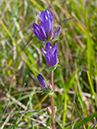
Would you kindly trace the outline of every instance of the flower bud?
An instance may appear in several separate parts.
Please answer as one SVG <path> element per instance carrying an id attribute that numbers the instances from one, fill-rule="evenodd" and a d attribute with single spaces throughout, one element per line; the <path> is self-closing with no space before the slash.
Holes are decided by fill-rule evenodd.
<path id="1" fill-rule="evenodd" d="M 37 78 L 38 80 L 40 85 L 45 89 L 49 87 L 47 85 L 45 81 L 45 80 L 40 73 L 39 75 L 38 73 Z"/>
<path id="2" fill-rule="evenodd" d="M 54 34 L 53 38 L 57 38 L 59 36 L 61 29 L 61 27 L 59 25 L 54 32 Z"/>

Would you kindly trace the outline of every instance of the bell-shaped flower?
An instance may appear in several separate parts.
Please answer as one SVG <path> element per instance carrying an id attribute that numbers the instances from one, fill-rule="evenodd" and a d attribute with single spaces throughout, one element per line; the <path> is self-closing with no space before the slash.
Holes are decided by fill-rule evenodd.
<path id="1" fill-rule="evenodd" d="M 57 44 L 56 42 L 53 49 L 53 47 L 51 43 L 49 42 L 47 42 L 46 45 L 46 52 L 42 47 L 42 50 L 45 55 L 46 60 L 49 65 L 53 67 L 54 66 L 58 63 L 57 62 L 58 48 Z"/>
<path id="2" fill-rule="evenodd" d="M 45 32 L 48 34 L 51 29 L 53 29 L 53 15 L 52 8 L 51 10 L 50 8 L 51 14 L 47 8 L 45 11 L 43 9 L 42 13 L 39 9 L 39 14 L 40 22 L 41 22 L 40 26 L 44 28 Z"/>
<path id="3" fill-rule="evenodd" d="M 45 80 L 40 73 L 39 75 L 38 73 L 37 78 L 38 80 L 40 85 L 45 89 L 49 87 L 47 85 L 45 81 Z"/>
<path id="4" fill-rule="evenodd" d="M 32 30 L 35 34 L 38 39 L 42 41 L 50 40 L 58 37 L 60 33 L 61 27 L 60 26 L 55 29 L 57 30 L 53 31 L 53 13 L 51 8 L 49 12 L 49 9 L 45 9 L 47 10 L 43 10 L 42 13 L 39 9 L 40 26 L 35 23 L 33 23 L 33 30 L 31 27 Z"/>
<path id="5" fill-rule="evenodd" d="M 44 28 L 43 29 L 40 25 L 39 27 L 36 23 L 33 23 L 33 27 L 34 29 L 31 28 L 34 33 L 35 33 L 36 37 L 40 40 L 45 41 L 47 38 Z"/>

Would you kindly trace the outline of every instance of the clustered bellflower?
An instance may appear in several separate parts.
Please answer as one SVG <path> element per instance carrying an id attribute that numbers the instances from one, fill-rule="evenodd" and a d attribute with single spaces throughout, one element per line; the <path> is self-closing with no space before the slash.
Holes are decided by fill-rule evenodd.
<path id="1" fill-rule="evenodd" d="M 43 9 L 42 13 L 39 9 L 39 16 L 40 22 L 40 26 L 35 23 L 33 23 L 33 29 L 31 28 L 34 33 L 39 40 L 44 41 L 51 39 L 57 38 L 59 36 L 61 28 L 60 26 L 57 27 L 55 31 L 53 31 L 53 13 L 51 8 L 49 12 L 49 9 L 47 9 L 44 11 Z"/>
<path id="2" fill-rule="evenodd" d="M 38 80 L 40 85 L 45 89 L 49 87 L 47 85 L 45 81 L 45 80 L 41 74 L 38 74 L 37 77 Z"/>
<path id="3" fill-rule="evenodd" d="M 46 60 L 49 65 L 53 67 L 54 66 L 57 64 L 57 59 L 58 61 L 57 57 L 58 53 L 58 47 L 56 42 L 53 49 L 51 42 L 50 44 L 50 42 L 47 42 L 46 45 L 46 49 L 45 47 L 46 51 L 42 48 L 42 50 L 45 55 Z"/>
<path id="4" fill-rule="evenodd" d="M 47 10 L 43 10 L 42 13 L 39 9 L 39 13 L 40 25 L 38 25 L 35 23 L 33 23 L 33 28 L 31 28 L 34 33 L 39 40 L 44 41 L 50 40 L 58 37 L 60 33 L 61 28 L 59 25 L 55 30 L 54 32 L 53 29 L 53 13 L 51 8 L 49 12 L 49 9 L 45 9 Z M 52 44 L 49 42 L 47 42 L 45 47 L 45 51 L 42 47 L 42 50 L 45 56 L 47 62 L 51 67 L 55 66 L 58 62 L 56 61 L 58 61 L 57 57 L 58 53 L 58 47 L 56 42 L 53 48 Z M 45 89 L 48 88 L 52 89 L 52 86 L 46 84 L 45 80 L 40 73 L 39 75 L 38 73 L 37 78 L 38 80 L 40 85 Z"/>

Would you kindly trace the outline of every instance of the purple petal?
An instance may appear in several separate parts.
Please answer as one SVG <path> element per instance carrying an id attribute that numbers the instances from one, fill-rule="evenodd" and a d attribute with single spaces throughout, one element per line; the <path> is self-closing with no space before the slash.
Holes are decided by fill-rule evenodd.
<path id="1" fill-rule="evenodd" d="M 40 27 L 44 28 L 44 30 L 45 30 L 44 25 L 44 21 L 43 23 L 41 20 Z M 47 31 L 45 31 L 45 32 L 46 32 Z"/>
<path id="2" fill-rule="evenodd" d="M 57 63 L 57 58 L 58 52 L 57 49 L 54 53 L 54 65 L 58 64 Z"/>
<path id="3" fill-rule="evenodd" d="M 46 50 L 47 52 L 52 50 L 53 48 L 51 43 L 49 42 L 47 42 L 46 45 Z"/>
<path id="4" fill-rule="evenodd" d="M 51 53 L 47 53 L 45 56 L 47 63 L 51 66 L 52 66 L 56 65 L 57 61 L 57 55 L 55 51 L 54 55 Z"/>
<path id="5" fill-rule="evenodd" d="M 41 12 L 42 11 L 38 10 L 39 18 L 41 16 Z"/>
<path id="6" fill-rule="evenodd" d="M 59 25 L 54 32 L 54 38 L 57 38 L 59 36 L 61 29 L 61 27 Z"/>
<path id="7" fill-rule="evenodd" d="M 52 56 L 51 58 L 51 62 L 52 66 L 56 65 L 57 63 L 57 49 Z"/>
<path id="8" fill-rule="evenodd" d="M 42 12 L 39 10 L 39 15 L 40 21 L 44 21 L 45 13 L 44 9 Z"/>
<path id="9" fill-rule="evenodd" d="M 34 33 L 34 29 L 32 28 L 31 29 Z"/>
<path id="10" fill-rule="evenodd" d="M 53 13 L 51 7 L 49 12 L 49 9 L 46 9 L 45 14 L 48 18 L 48 19 L 53 20 Z M 51 10 L 51 14 L 50 12 Z"/>
<path id="11" fill-rule="evenodd" d="M 35 23 L 33 23 L 33 28 L 35 29 L 40 27 Z"/>
<path id="12" fill-rule="evenodd" d="M 38 39 L 41 40 L 42 40 L 42 39 L 37 31 L 33 31 Z"/>
<path id="13" fill-rule="evenodd" d="M 51 51 L 53 55 L 56 50 L 58 55 L 58 48 L 57 43 L 55 43 L 54 47 Z"/>
<path id="14" fill-rule="evenodd" d="M 39 40 L 43 40 L 42 39 L 39 34 L 39 30 L 35 29 L 35 30 L 31 28 L 31 29 Z"/>
<path id="15" fill-rule="evenodd" d="M 35 34 L 39 40 L 45 41 L 47 38 L 45 31 L 43 28 L 39 26 L 35 23 L 33 23 L 33 26 L 34 30 L 32 29 Z"/>
<path id="16" fill-rule="evenodd" d="M 43 53 L 46 54 L 46 51 L 42 48 Z"/>
<path id="17" fill-rule="evenodd" d="M 53 19 L 53 13 L 51 8 L 50 7 L 51 15 L 52 21 Z"/>
<path id="18" fill-rule="evenodd" d="M 52 62 L 53 63 L 51 60 L 53 59 L 51 59 L 52 57 L 52 53 L 49 52 L 45 54 L 45 56 L 47 63 L 51 66 L 53 66 Z"/>
<path id="19" fill-rule="evenodd" d="M 58 48 L 57 43 L 55 43 L 54 48 L 54 53 L 56 50 L 58 54 Z"/>
<path id="20" fill-rule="evenodd" d="M 33 30 L 33 32 L 37 35 L 39 35 L 40 31 L 40 30 L 39 26 L 35 23 L 33 23 L 34 32 Z"/>
<path id="21" fill-rule="evenodd" d="M 48 18 L 46 19 L 51 18 L 50 15 L 51 17 L 49 10 L 50 9 L 46 9 L 45 14 L 46 17 L 44 18 Z"/>
<path id="22" fill-rule="evenodd" d="M 50 29 L 52 29 L 52 21 L 48 19 L 46 20 L 45 18 L 44 24 L 44 28 L 48 35 Z"/>
<path id="23" fill-rule="evenodd" d="M 41 36 L 44 42 L 46 39 L 46 34 L 43 28 L 41 27 L 39 27 L 40 31 L 40 38 Z"/>
<path id="24" fill-rule="evenodd" d="M 50 28 L 51 29 L 53 29 L 53 21 L 51 21 Z"/>

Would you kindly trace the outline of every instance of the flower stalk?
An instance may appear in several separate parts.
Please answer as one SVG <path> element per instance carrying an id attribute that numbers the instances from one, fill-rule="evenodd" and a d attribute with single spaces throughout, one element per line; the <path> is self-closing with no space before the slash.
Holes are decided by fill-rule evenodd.
<path id="1" fill-rule="evenodd" d="M 54 110 L 54 103 L 53 90 L 53 71 L 50 72 L 51 78 L 50 82 L 51 81 L 52 88 L 51 93 L 52 91 L 51 96 L 51 104 L 52 116 L 52 129 L 55 129 L 55 123 Z"/>

